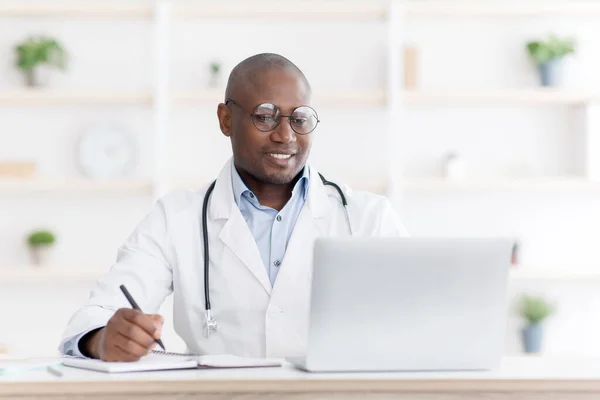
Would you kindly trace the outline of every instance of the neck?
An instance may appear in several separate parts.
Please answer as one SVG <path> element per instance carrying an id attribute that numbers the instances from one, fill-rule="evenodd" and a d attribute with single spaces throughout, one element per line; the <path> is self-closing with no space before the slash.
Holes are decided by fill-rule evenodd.
<path id="1" fill-rule="evenodd" d="M 260 204 L 280 211 L 290 199 L 292 195 L 292 191 L 295 185 L 302 173 L 300 172 L 291 182 L 284 184 L 277 184 L 267 183 L 260 181 L 250 174 L 235 166 L 238 173 L 246 185 L 257 197 Z"/>

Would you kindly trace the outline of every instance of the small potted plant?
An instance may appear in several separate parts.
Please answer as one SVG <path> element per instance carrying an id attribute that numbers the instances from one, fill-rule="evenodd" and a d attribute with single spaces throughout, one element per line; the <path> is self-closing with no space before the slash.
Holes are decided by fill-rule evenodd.
<path id="1" fill-rule="evenodd" d="M 40 266 L 48 264 L 50 259 L 52 246 L 56 240 L 55 236 L 52 232 L 45 230 L 39 230 L 31 233 L 27 239 L 33 264 L 37 266 Z"/>
<path id="2" fill-rule="evenodd" d="M 221 63 L 217 61 L 214 61 L 210 63 L 210 82 L 209 84 L 211 88 L 216 88 L 218 87 L 220 83 L 221 71 Z"/>
<path id="3" fill-rule="evenodd" d="M 564 57 L 575 52 L 575 40 L 567 38 L 562 39 L 551 34 L 546 40 L 531 41 L 525 44 L 530 57 L 536 63 L 540 77 L 541 85 L 549 87 L 559 85 L 561 80 L 561 68 Z"/>
<path id="4" fill-rule="evenodd" d="M 47 72 L 43 70 L 46 66 L 56 68 L 60 70 L 66 70 L 67 62 L 67 52 L 57 40 L 46 37 L 31 37 L 15 46 L 16 60 L 15 64 L 17 68 L 23 72 L 26 85 L 30 87 L 42 86 L 47 84 Z"/>
<path id="5" fill-rule="evenodd" d="M 526 320 L 527 324 L 522 330 L 522 336 L 523 346 L 526 353 L 540 353 L 543 339 L 543 323 L 545 319 L 554 313 L 554 306 L 544 298 L 535 296 L 523 295 L 520 300 L 519 307 L 519 314 Z"/>

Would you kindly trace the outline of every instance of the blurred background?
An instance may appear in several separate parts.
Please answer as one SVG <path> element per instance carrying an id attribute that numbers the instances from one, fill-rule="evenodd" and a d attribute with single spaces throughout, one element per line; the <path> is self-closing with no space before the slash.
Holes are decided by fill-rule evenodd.
<path id="1" fill-rule="evenodd" d="M 118 249 L 157 198 L 176 188 L 197 188 L 215 177 L 231 154 L 229 141 L 219 131 L 216 113 L 229 72 L 241 60 L 258 52 L 276 52 L 298 64 L 312 84 L 316 109 L 322 122 L 317 129 L 310 162 L 331 180 L 388 196 L 413 236 L 476 237 L 509 237 L 514 240 L 507 299 L 506 354 L 600 355 L 600 184 L 600 74 L 600 51 L 600 1 L 413 0 L 277 1 L 0 0 L 0 352 L 18 355 L 54 355 L 69 317 L 85 300 L 96 277 L 110 268 Z M 182 345 L 170 327 L 170 299 L 162 308 L 166 321 L 165 341 L 172 350 Z"/>

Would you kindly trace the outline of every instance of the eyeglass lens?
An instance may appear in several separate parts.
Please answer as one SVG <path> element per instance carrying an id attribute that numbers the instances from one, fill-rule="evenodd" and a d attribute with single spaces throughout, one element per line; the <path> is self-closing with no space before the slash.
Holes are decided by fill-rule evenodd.
<path id="1" fill-rule="evenodd" d="M 265 103 L 258 106 L 253 114 L 253 122 L 256 128 L 264 132 L 272 130 L 278 126 L 282 117 L 279 107 L 273 104 Z M 307 134 L 311 132 L 315 129 L 318 122 L 318 118 L 315 110 L 307 106 L 302 106 L 293 110 L 292 114 L 288 117 L 290 125 L 295 132 L 299 134 Z"/>

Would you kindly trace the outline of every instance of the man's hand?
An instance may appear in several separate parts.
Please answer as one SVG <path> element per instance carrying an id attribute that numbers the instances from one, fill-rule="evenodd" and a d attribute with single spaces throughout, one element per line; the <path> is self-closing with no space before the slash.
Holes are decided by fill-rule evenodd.
<path id="1" fill-rule="evenodd" d="M 87 342 L 86 351 L 94 358 L 100 359 L 104 361 L 122 361 L 126 362 L 137 361 L 143 356 L 149 353 L 156 344 L 154 339 L 159 339 L 163 324 L 163 318 L 159 315 L 149 315 L 134 309 L 124 308 L 118 310 L 108 322 L 106 326 L 93 334 Z"/>

